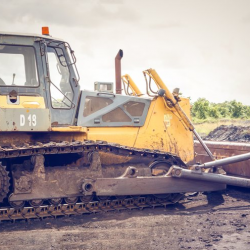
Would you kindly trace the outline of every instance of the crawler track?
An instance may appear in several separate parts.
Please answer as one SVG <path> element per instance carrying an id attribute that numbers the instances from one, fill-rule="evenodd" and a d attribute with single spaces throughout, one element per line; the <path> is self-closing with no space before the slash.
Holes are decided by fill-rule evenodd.
<path id="1" fill-rule="evenodd" d="M 26 219 L 52 217 L 67 215 L 92 213 L 128 209 L 142 209 L 146 207 L 165 206 L 176 202 L 182 198 L 182 195 L 178 194 L 168 195 L 167 198 L 158 198 L 151 195 L 146 195 L 142 197 L 117 197 L 109 198 L 104 201 L 100 201 L 82 202 L 71 205 L 67 204 L 53 205 L 43 205 L 37 208 L 26 206 L 21 209 L 17 209 L 13 208 L 8 205 L 0 206 L 0 221 L 13 220 L 11 221 Z M 117 155 L 128 156 L 146 157 L 147 158 L 167 161 L 169 163 L 185 167 L 185 164 L 177 155 L 171 154 L 156 150 L 140 149 L 122 146 L 101 141 L 93 142 L 95 141 L 87 141 L 81 142 L 77 141 L 75 142 L 66 142 L 56 143 L 52 142 L 44 144 L 38 143 L 35 145 L 23 145 L 19 147 L 12 147 L 0 148 L 0 159 L 4 159 L 22 157 L 31 156 L 39 154 L 46 155 L 51 154 L 56 155 L 98 151 L 111 152 Z"/>
<path id="2" fill-rule="evenodd" d="M 117 144 L 108 143 L 103 141 L 84 141 L 82 142 L 78 141 L 72 142 L 68 142 L 64 141 L 59 143 L 53 142 L 42 144 L 44 143 L 37 143 L 36 145 L 32 145 L 26 144 L 22 146 L 18 147 L 15 146 L 11 147 L 0 147 L 0 160 L 6 158 L 14 158 L 19 157 L 30 156 L 40 154 L 44 155 L 53 154 L 79 153 L 86 151 L 91 151 L 95 150 L 100 151 L 115 151 L 116 154 L 121 155 L 137 155 L 140 157 L 147 157 L 167 160 L 172 163 L 181 166 L 185 166 L 185 163 L 176 155 L 157 150 L 141 149 L 124 146 Z"/>
<path id="3" fill-rule="evenodd" d="M 174 194 L 165 199 L 160 199 L 153 196 L 146 196 L 142 197 L 119 199 L 119 197 L 115 198 L 111 200 L 101 201 L 96 201 L 85 203 L 77 203 L 73 205 L 65 204 L 61 204 L 57 206 L 47 205 L 41 206 L 37 208 L 31 207 L 25 207 L 21 209 L 9 208 L 4 208 L 0 209 L 0 221 L 6 221 L 10 220 L 12 221 L 21 220 L 25 220 L 37 218 L 42 219 L 48 217 L 52 217 L 74 215 L 96 213 L 100 212 L 119 211 L 127 209 L 128 210 L 134 209 L 153 208 L 159 206 L 166 206 L 178 202 L 183 196 L 179 194 L 174 195 Z"/>

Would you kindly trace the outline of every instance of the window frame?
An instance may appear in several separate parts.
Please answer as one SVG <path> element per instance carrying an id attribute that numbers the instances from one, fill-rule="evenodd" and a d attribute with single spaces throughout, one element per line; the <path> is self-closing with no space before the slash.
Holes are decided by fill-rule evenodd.
<path id="1" fill-rule="evenodd" d="M 38 84 L 36 86 L 28 85 L 13 85 L 15 86 L 13 87 L 24 88 L 39 88 L 40 86 L 40 77 L 38 67 L 37 68 L 38 63 L 37 56 L 37 52 L 35 46 L 31 45 L 15 44 L 8 44 L 0 43 L 0 46 L 5 46 L 22 47 L 28 47 L 33 48 L 35 57 L 34 60 L 35 58 L 35 66 L 36 70 L 35 68 L 37 75 L 37 80 Z M 0 87 L 9 87 L 14 86 L 12 85 L 1 85 Z M 25 56 L 24 58 L 25 74 L 26 77 L 26 73 Z M 18 54 L 25 55 L 21 53 L 20 53 Z M 0 53 L 0 54 L 4 54 L 5 53 Z M 15 54 L 14 52 L 13 54 Z"/>
<path id="2" fill-rule="evenodd" d="M 68 83 L 71 89 L 73 94 L 72 99 L 71 101 L 70 99 L 71 104 L 70 107 L 54 107 L 53 104 L 51 92 L 51 84 L 55 87 L 57 88 L 56 84 L 53 83 L 51 79 L 49 65 L 48 53 L 52 53 L 52 52 L 48 52 L 47 48 L 46 50 L 46 56 L 47 64 L 46 71 L 49 78 L 48 83 L 49 81 L 49 92 L 50 98 L 51 108 L 55 110 L 68 110 L 73 109 L 75 108 L 75 104 L 73 103 L 75 95 L 75 93 L 74 88 L 73 88 L 70 80 L 71 78 L 71 73 L 69 65 L 67 59 L 68 59 L 65 54 L 65 50 L 62 48 L 58 46 L 56 46 L 50 45 L 46 47 L 48 48 L 52 48 L 54 51 L 55 56 L 57 57 L 61 65 L 60 57 L 59 59 L 58 54 L 55 48 L 58 48 L 62 50 L 64 58 L 66 59 L 67 66 L 61 66 L 66 67 L 68 68 L 69 76 Z M 65 96 L 60 89 L 59 91 L 61 92 L 63 96 Z"/>

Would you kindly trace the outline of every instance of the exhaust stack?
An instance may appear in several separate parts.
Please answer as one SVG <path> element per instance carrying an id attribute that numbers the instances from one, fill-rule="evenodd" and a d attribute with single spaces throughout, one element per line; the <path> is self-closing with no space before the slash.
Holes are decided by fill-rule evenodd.
<path id="1" fill-rule="evenodd" d="M 117 54 L 115 58 L 115 69 L 116 85 L 116 94 L 120 94 L 122 93 L 121 82 L 121 60 L 123 56 L 123 50 L 120 49 Z"/>

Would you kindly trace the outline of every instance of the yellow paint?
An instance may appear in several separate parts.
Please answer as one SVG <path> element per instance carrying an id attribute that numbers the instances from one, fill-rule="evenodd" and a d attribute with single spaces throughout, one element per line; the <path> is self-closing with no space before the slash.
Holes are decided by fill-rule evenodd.
<path id="1" fill-rule="evenodd" d="M 160 77 L 154 69 L 149 69 L 143 72 L 144 74 L 149 76 L 152 80 L 153 79 L 159 90 L 160 89 L 164 89 L 165 91 L 165 96 L 167 99 L 167 100 L 171 102 L 174 108 L 177 112 L 183 121 L 185 125 L 189 130 L 193 131 L 194 129 L 194 127 L 190 120 L 185 113 L 181 108 L 178 102 L 175 97 L 169 90 Z M 164 100 L 165 106 L 168 107 L 168 105 L 165 99 Z"/>
<path id="2" fill-rule="evenodd" d="M 22 106 L 25 108 L 31 108 L 35 109 L 40 107 L 40 103 L 39 102 L 29 101 L 24 101 L 26 102 L 22 102 Z"/>
<path id="3" fill-rule="evenodd" d="M 101 140 L 116 143 L 127 146 L 133 147 L 134 145 L 139 128 L 137 127 L 100 127 L 102 128 L 89 127 L 88 130 L 87 134 L 88 140 Z"/>
<path id="4" fill-rule="evenodd" d="M 70 126 L 68 127 L 52 127 L 51 130 L 55 132 L 84 132 L 82 133 L 87 132 L 87 128 L 86 127 L 76 126 Z"/>
<path id="5" fill-rule="evenodd" d="M 169 108 L 167 109 L 164 103 L 163 98 L 158 97 L 152 101 L 153 109 L 150 116 L 150 112 L 146 119 L 145 125 L 139 129 L 138 135 L 134 146 L 140 148 L 145 148 L 161 150 L 179 155 L 183 161 L 188 162 L 194 158 L 194 154 L 193 139 L 192 132 L 187 128 L 183 124 L 178 114 L 175 110 Z M 190 105 L 188 99 L 182 98 L 180 104 L 183 109 L 188 116 L 190 116 Z M 167 118 L 167 120 L 163 120 Z"/>
<path id="6" fill-rule="evenodd" d="M 0 96 L 0 108 L 12 108 L 10 109 L 16 108 L 20 109 L 21 108 L 31 108 L 35 109 L 36 108 L 41 109 L 45 109 L 45 104 L 44 99 L 43 97 L 35 96 L 19 96 L 19 100 L 20 100 L 19 104 L 8 104 L 7 100 L 7 96 Z"/>

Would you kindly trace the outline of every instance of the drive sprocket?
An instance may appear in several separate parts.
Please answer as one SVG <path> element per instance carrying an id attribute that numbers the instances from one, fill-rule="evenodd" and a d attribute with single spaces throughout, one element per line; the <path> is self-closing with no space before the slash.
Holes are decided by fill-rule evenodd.
<path id="1" fill-rule="evenodd" d="M 0 161 L 0 202 L 1 202 L 6 198 L 9 191 L 10 184 L 9 179 L 10 181 L 8 174 L 7 169 L 6 171 L 5 165 L 4 167 Z"/>

